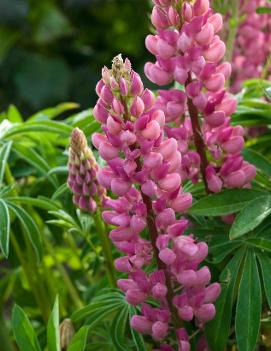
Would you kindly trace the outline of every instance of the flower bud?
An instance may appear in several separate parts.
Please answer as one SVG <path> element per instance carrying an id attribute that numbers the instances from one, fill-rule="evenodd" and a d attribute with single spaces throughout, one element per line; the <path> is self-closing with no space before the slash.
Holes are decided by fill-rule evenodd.
<path id="1" fill-rule="evenodd" d="M 223 57 L 225 55 L 226 47 L 223 41 L 219 40 L 220 41 L 215 42 L 215 44 L 211 45 L 208 49 L 203 52 L 204 57 L 207 61 L 212 63 L 213 62 L 215 63 L 220 61 Z"/>
<path id="2" fill-rule="evenodd" d="M 152 324 L 146 317 L 142 316 L 141 316 L 136 315 L 132 316 L 130 323 L 133 329 L 142 334 L 151 334 L 152 330 Z"/>
<path id="3" fill-rule="evenodd" d="M 110 143 L 106 141 L 101 143 L 100 142 L 99 151 L 99 152 L 101 156 L 104 160 L 110 160 L 118 156 L 119 150 L 119 149 L 115 147 Z"/>
<path id="4" fill-rule="evenodd" d="M 202 322 L 208 322 L 208 321 L 213 319 L 215 315 L 215 306 L 212 304 L 203 304 L 199 309 L 195 310 L 195 317 Z"/>
<path id="5" fill-rule="evenodd" d="M 75 332 L 71 319 L 65 318 L 61 323 L 59 327 L 60 339 L 60 345 L 61 349 L 65 349 L 68 348 L 75 333 Z"/>
<path id="6" fill-rule="evenodd" d="M 151 16 L 151 20 L 153 24 L 157 29 L 161 29 L 165 28 L 169 26 L 169 23 L 166 15 L 158 6 L 154 6 Z"/>
<path id="7" fill-rule="evenodd" d="M 172 250 L 168 248 L 164 248 L 159 252 L 159 256 L 160 260 L 166 264 L 167 265 L 171 265 L 176 259 L 176 255 Z"/>
<path id="8" fill-rule="evenodd" d="M 158 340 L 162 340 L 167 336 L 168 330 L 168 325 L 169 324 L 158 321 L 152 325 L 152 336 L 154 339 L 155 340 L 160 341 Z"/>
<path id="9" fill-rule="evenodd" d="M 137 117 L 141 116 L 144 111 L 145 108 L 143 100 L 138 96 L 134 99 L 134 100 L 131 106 L 130 111 L 132 115 L 132 116 Z"/>
<path id="10" fill-rule="evenodd" d="M 144 89 L 142 81 L 140 77 L 136 72 L 132 72 L 131 81 L 131 93 L 134 97 L 135 96 L 141 95 Z"/>

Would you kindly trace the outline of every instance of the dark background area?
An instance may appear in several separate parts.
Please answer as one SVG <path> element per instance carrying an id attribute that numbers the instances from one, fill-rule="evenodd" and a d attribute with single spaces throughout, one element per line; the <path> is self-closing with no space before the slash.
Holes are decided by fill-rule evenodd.
<path id="1" fill-rule="evenodd" d="M 26 115 L 43 108 L 65 101 L 71 101 L 78 102 L 83 109 L 94 105 L 96 98 L 94 88 L 100 76 L 101 68 L 105 65 L 109 66 L 113 57 L 120 53 L 130 58 L 134 67 L 137 71 L 142 72 L 144 63 L 148 58 L 148 54 L 144 44 L 145 36 L 150 32 L 150 23 L 148 14 L 150 10 L 150 2 L 146 0 L 0 0 L 0 111 L 5 110 L 9 104 L 14 104 Z"/>

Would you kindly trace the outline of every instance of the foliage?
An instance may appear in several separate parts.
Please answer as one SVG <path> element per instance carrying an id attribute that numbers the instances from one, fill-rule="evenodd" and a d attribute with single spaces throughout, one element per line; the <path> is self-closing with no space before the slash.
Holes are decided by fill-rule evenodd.
<path id="1" fill-rule="evenodd" d="M 123 298 L 122 294 L 114 290 L 99 291 L 108 285 L 104 275 L 99 237 L 91 218 L 73 209 L 69 192 L 66 187 L 67 159 L 66 147 L 71 129 L 77 126 L 89 134 L 99 129 L 89 110 L 73 114 L 74 104 L 63 104 L 39 112 L 31 116 L 24 122 L 18 110 L 12 105 L 1 117 L 1 164 L 0 171 L 2 187 L 0 193 L 1 228 L 0 239 L 3 263 L 8 256 L 9 266 L 1 265 L 3 277 L 0 288 L 1 301 L 16 303 L 12 315 L 12 328 L 16 342 L 22 351 L 27 351 L 22 345 L 28 339 L 29 350 L 41 350 L 48 343 L 48 350 L 59 350 L 60 341 L 59 330 L 59 318 L 70 317 L 77 332 L 73 338 L 68 350 L 148 350 L 148 343 L 144 343 L 142 337 L 129 329 L 128 318 L 136 312 Z M 223 289 L 217 304 L 217 314 L 215 319 L 207 325 L 208 340 L 214 350 L 223 351 L 227 343 L 238 343 L 239 350 L 254 350 L 261 327 L 262 343 L 269 342 L 264 336 L 270 325 L 268 312 L 271 301 L 270 281 L 271 243 L 270 237 L 271 187 L 270 112 L 270 105 L 259 97 L 271 87 L 269 82 L 253 80 L 245 83 L 245 88 L 239 97 L 239 106 L 233 122 L 248 126 L 266 126 L 266 132 L 249 140 L 243 156 L 258 167 L 258 174 L 251 190 L 226 190 L 222 193 L 205 196 L 201 187 L 186 184 L 197 200 L 189 212 L 196 236 L 208 242 L 210 249 L 209 261 L 215 275 L 220 277 Z M 218 217 L 236 213 L 234 222 L 230 225 L 223 223 Z M 63 122 L 56 119 L 60 114 L 68 112 L 72 115 Z M 59 298 L 52 307 L 57 292 Z M 33 320 L 31 325 L 26 314 Z M 49 317 L 47 336 L 46 328 Z"/>
<path id="2" fill-rule="evenodd" d="M 66 0 L 60 3 L 53 1 L 41 2 L 14 1 L 10 7 L 1 4 L 6 11 L 1 28 L 0 63 L 5 72 L 2 79 L 6 83 L 17 63 L 21 61 L 1 100 L 5 106 L 11 90 L 14 101 L 18 102 L 19 108 L 11 105 L 0 116 L 0 307 L 0 341 L 5 351 L 61 351 L 95 351 L 148 351 L 152 349 L 151 339 L 143 337 L 130 328 L 129 319 L 139 311 L 127 303 L 122 293 L 110 285 L 106 270 L 101 231 L 94 217 L 73 208 L 71 194 L 66 184 L 69 135 L 77 126 L 89 136 L 100 129 L 90 109 L 77 112 L 78 104 L 64 103 L 40 111 L 27 117 L 20 112 L 67 99 L 72 95 L 78 100 L 74 90 L 83 85 L 89 95 L 89 84 L 84 79 L 96 79 L 93 72 L 112 56 L 111 52 L 121 51 L 139 59 L 143 56 L 138 38 L 143 37 L 146 24 L 137 25 L 142 11 L 146 11 L 147 2 L 139 1 L 136 6 L 132 2 L 96 1 L 89 7 L 85 1 Z M 208 262 L 215 280 L 221 282 L 222 292 L 216 304 L 217 312 L 215 319 L 207 324 L 206 335 L 212 351 L 238 350 L 242 351 L 267 350 L 271 347 L 270 333 L 271 327 L 271 238 L 270 234 L 271 214 L 271 82 L 259 79 L 244 81 L 244 89 L 237 95 L 238 107 L 232 119 L 234 124 L 240 124 L 247 128 L 246 147 L 243 152 L 244 158 L 258 168 L 252 189 L 228 190 L 207 197 L 201 184 L 184 183 L 184 188 L 192 193 L 195 201 L 188 214 L 196 237 L 207 242 L 209 246 Z M 107 23 L 109 17 L 114 17 L 111 34 L 102 36 L 99 28 L 90 39 L 88 33 L 99 23 Z M 216 1 L 216 6 L 225 13 L 232 2 Z M 35 78 L 40 75 L 45 76 L 42 84 Z M 192 342 L 192 351 L 198 336 L 194 335 Z M 138 31 L 126 28 L 136 24 Z M 75 32 L 79 22 L 83 31 Z M 95 49 L 84 48 L 89 42 Z M 114 259 L 119 254 L 112 248 Z M 104 46 L 110 47 L 110 52 L 105 51 Z M 56 76 L 58 82 L 51 85 Z M 98 40 L 101 46 L 96 50 Z M 102 162 L 95 153 L 97 161 Z"/>
<path id="3" fill-rule="evenodd" d="M 148 31 L 148 18 L 141 13 L 148 13 L 149 5 L 145 0 L 131 0 L 127 1 L 117 0 L 97 0 L 93 1 L 81 0 L 48 0 L 44 1 L 26 0 L 2 0 L 0 4 L 1 15 L 0 24 L 0 43 L 1 93 L 0 101 L 2 108 L 13 102 L 24 112 L 29 113 L 47 106 L 72 99 L 79 102 L 85 108 L 95 101 L 94 89 L 100 68 L 105 62 L 109 62 L 113 56 L 121 52 L 132 57 L 138 68 L 142 68 L 145 54 L 144 47 L 144 38 Z"/>

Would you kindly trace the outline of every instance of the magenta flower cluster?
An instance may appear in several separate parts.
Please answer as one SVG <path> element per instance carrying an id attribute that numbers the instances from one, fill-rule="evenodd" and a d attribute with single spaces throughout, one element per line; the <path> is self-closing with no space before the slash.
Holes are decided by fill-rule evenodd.
<path id="1" fill-rule="evenodd" d="M 83 132 L 79 128 L 75 128 L 72 133 L 69 152 L 69 160 L 68 164 L 69 174 L 67 182 L 73 194 L 73 203 L 83 211 L 90 212 L 95 212 L 97 207 L 97 202 L 102 201 L 105 196 L 105 191 L 103 187 L 101 187 L 96 178 L 98 169 L 98 166 L 90 148 L 88 147 L 87 140 Z"/>
<path id="2" fill-rule="evenodd" d="M 125 255 L 115 260 L 115 266 L 117 270 L 128 274 L 128 279 L 119 279 L 118 286 L 125 294 L 127 301 L 133 305 L 141 305 L 141 315 L 132 316 L 131 325 L 138 332 L 152 336 L 154 340 L 161 341 L 166 338 L 170 330 L 169 325 L 173 325 L 177 336 L 180 350 L 189 350 L 189 339 L 182 322 L 194 320 L 200 328 L 215 315 L 214 302 L 221 291 L 218 283 L 209 285 L 211 277 L 208 267 L 198 267 L 208 254 L 207 244 L 203 242 L 197 243 L 192 235 L 182 235 L 189 222 L 182 216 L 192 204 L 192 195 L 183 191 L 181 171 L 182 154 L 178 149 L 178 141 L 165 133 L 166 118 L 163 111 L 155 107 L 155 98 L 152 92 L 144 88 L 139 75 L 132 70 L 130 62 L 126 59 L 124 63 L 119 55 L 113 61 L 112 69 L 104 68 L 96 89 L 99 99 L 93 111 L 95 118 L 102 124 L 103 134 L 95 133 L 92 138 L 93 143 L 103 158 L 108 164 L 98 172 L 98 180 L 100 184 L 117 195 L 117 199 L 106 199 L 104 205 L 107 210 L 103 212 L 103 217 L 106 222 L 117 227 L 110 232 L 110 237 L 115 245 Z M 173 350 L 170 346 L 162 345 L 160 350 Z M 156 301 L 155 307 L 147 302 L 151 298 Z M 153 257 L 156 261 L 155 268 L 152 268 Z M 149 265 L 148 273 L 143 269 Z M 147 226 L 149 237 L 144 230 Z M 174 291 L 179 287 L 179 293 Z"/>
<path id="3" fill-rule="evenodd" d="M 256 9 L 260 7 L 271 7 L 270 1 L 264 0 L 255 0 L 245 1 L 243 0 L 240 2 L 239 17 L 245 19 L 241 23 L 238 29 L 233 58 L 233 73 L 231 91 L 235 93 L 240 91 L 242 82 L 247 79 L 260 77 L 263 73 L 265 77 L 271 79 L 271 75 L 270 66 L 266 73 L 262 71 L 267 63 L 268 64 L 267 60 L 270 59 L 271 51 L 271 18 L 270 14 L 257 14 Z"/>
<path id="4" fill-rule="evenodd" d="M 178 142 L 178 148 L 182 154 L 182 179 L 190 179 L 194 182 L 198 181 L 200 169 L 209 192 L 219 192 L 223 188 L 238 188 L 249 187 L 251 181 L 255 176 L 256 168 L 243 160 L 241 153 L 244 143 L 244 129 L 240 126 L 230 126 L 230 117 L 236 109 L 236 100 L 226 91 L 225 83 L 231 74 L 231 65 L 227 62 L 221 62 L 226 50 L 225 45 L 218 34 L 223 25 L 222 15 L 213 12 L 208 0 L 197 0 L 193 5 L 188 1 L 181 2 L 177 0 L 153 0 L 155 5 L 152 12 L 151 20 L 156 29 L 156 34 L 147 36 L 146 41 L 147 48 L 157 58 L 155 63 L 147 63 L 145 67 L 145 73 L 150 80 L 159 85 L 169 84 L 174 81 L 186 87 L 184 91 L 172 89 L 166 91 L 160 90 L 156 106 L 164 111 L 166 118 L 166 125 L 165 130 L 168 136 L 175 138 Z M 196 152 L 193 150 L 196 143 Z"/>

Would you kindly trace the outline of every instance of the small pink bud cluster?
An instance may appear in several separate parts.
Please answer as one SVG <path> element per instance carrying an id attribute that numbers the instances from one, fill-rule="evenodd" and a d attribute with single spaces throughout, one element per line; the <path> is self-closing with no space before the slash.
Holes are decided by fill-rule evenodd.
<path id="1" fill-rule="evenodd" d="M 256 9 L 259 7 L 271 7 L 270 1 L 264 0 L 254 0 L 246 1 L 242 0 L 240 4 L 240 10 L 239 8 L 240 17 L 244 19 L 238 29 L 237 37 L 235 43 L 235 47 L 233 59 L 233 73 L 231 91 L 235 93 L 239 92 L 243 81 L 250 78 L 256 78 L 261 76 L 263 68 L 267 62 L 268 58 L 271 53 L 271 18 L 270 14 L 257 14 Z"/>
<path id="2" fill-rule="evenodd" d="M 75 128 L 72 132 L 69 153 L 69 160 L 68 167 L 69 171 L 67 183 L 73 194 L 73 202 L 82 210 L 88 212 L 94 212 L 97 207 L 97 198 L 103 199 L 105 195 L 105 189 L 97 183 L 96 175 L 98 170 L 98 166 L 90 148 L 88 147 L 86 138 L 83 132 L 79 128 Z"/>
<path id="3" fill-rule="evenodd" d="M 157 31 L 156 35 L 149 35 L 146 39 L 146 45 L 149 51 L 155 55 L 156 63 L 147 63 L 145 67 L 145 73 L 150 80 L 159 85 L 169 84 L 174 80 L 185 87 L 183 92 L 173 89 L 166 91 L 159 91 L 159 95 L 156 105 L 164 111 L 167 124 L 165 130 L 168 136 L 175 138 L 178 142 L 178 150 L 182 152 L 182 179 L 190 179 L 194 182 L 198 180 L 200 165 L 203 161 L 197 152 L 188 150 L 195 141 L 195 134 L 200 134 L 207 153 L 208 164 L 204 165 L 206 181 L 211 192 L 220 192 L 222 188 L 247 187 L 255 176 L 255 167 L 245 162 L 241 157 L 241 153 L 244 143 L 242 127 L 238 126 L 234 127 L 230 125 L 230 117 L 235 111 L 237 101 L 226 92 L 225 83 L 231 74 L 231 65 L 227 62 L 221 62 L 226 50 L 224 42 L 220 38 L 218 34 L 223 25 L 222 15 L 213 13 L 208 0 L 196 0 L 193 5 L 187 1 L 182 2 L 178 1 L 165 1 L 153 0 L 155 5 L 152 14 L 152 22 Z M 200 118 L 199 126 L 195 125 L 195 120 Z M 241 173 L 241 178 L 237 179 Z"/>
<path id="4" fill-rule="evenodd" d="M 92 138 L 93 143 L 107 164 L 98 174 L 99 183 L 119 197 L 105 200 L 104 205 L 109 210 L 103 211 L 103 217 L 106 222 L 117 227 L 110 232 L 110 237 L 115 245 L 125 255 L 115 260 L 116 269 L 121 272 L 128 273 L 128 279 L 119 279 L 118 286 L 125 294 L 127 300 L 130 304 L 142 306 L 140 316 L 133 316 L 131 324 L 138 332 L 150 335 L 157 341 L 165 339 L 169 331 L 169 325 L 175 318 L 190 322 L 194 317 L 199 327 L 214 317 L 215 309 L 213 303 L 220 291 L 220 284 L 209 285 L 211 276 L 208 267 L 198 268 L 209 252 L 206 243 L 197 243 L 192 235 L 187 236 L 183 234 L 189 223 L 182 217 L 177 219 L 176 213 L 185 213 L 192 204 L 192 195 L 182 191 L 181 166 L 182 156 L 175 138 L 169 138 L 164 132 L 165 122 L 165 112 L 154 107 L 155 99 L 152 93 L 144 88 L 139 75 L 132 70 L 130 62 L 126 59 L 124 63 L 119 55 L 113 61 L 112 69 L 104 68 L 102 74 L 102 80 L 98 83 L 96 88 L 99 98 L 93 112 L 96 119 L 102 123 L 103 134 L 94 134 Z M 143 269 L 151 264 L 153 258 L 156 258 L 157 270 L 147 274 Z M 146 302 L 149 297 L 158 301 L 158 307 L 153 307 Z M 181 287 L 179 295 L 175 295 L 174 287 Z M 181 350 L 183 341 L 176 330 Z M 149 238 L 143 233 L 147 226 Z"/>

